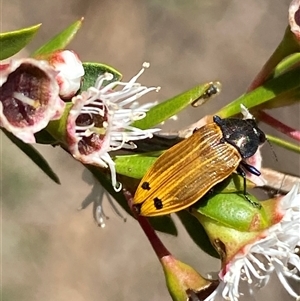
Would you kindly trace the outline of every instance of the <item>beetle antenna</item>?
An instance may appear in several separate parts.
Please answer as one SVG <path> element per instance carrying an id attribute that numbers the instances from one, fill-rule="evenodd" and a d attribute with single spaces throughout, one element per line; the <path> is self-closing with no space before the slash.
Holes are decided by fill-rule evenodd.
<path id="1" fill-rule="evenodd" d="M 274 149 L 273 146 L 269 140 L 269 139 L 266 138 L 266 140 L 268 143 L 271 149 L 273 154 L 276 161 L 277 162 L 278 162 L 278 158 Z"/>

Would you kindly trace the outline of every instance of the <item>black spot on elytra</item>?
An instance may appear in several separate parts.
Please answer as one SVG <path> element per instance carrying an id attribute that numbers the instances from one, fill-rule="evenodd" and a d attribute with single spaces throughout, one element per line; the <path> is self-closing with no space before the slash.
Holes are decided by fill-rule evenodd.
<path id="1" fill-rule="evenodd" d="M 156 197 L 154 199 L 154 205 L 157 210 L 159 210 L 163 208 L 163 205 L 162 200 Z"/>
<path id="2" fill-rule="evenodd" d="M 149 182 L 142 182 L 144 183 L 140 186 L 145 190 L 150 190 L 150 186 Z"/>

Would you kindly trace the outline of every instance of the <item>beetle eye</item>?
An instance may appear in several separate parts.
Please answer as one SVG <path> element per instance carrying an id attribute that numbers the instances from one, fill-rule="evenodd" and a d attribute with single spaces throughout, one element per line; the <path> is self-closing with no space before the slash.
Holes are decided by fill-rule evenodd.
<path id="1" fill-rule="evenodd" d="M 266 138 L 265 133 L 256 126 L 255 127 L 254 125 L 253 130 L 258 139 L 259 145 L 263 144 L 267 139 Z"/>
<path id="2" fill-rule="evenodd" d="M 263 144 L 266 140 L 266 137 L 264 132 L 263 132 L 259 129 L 257 129 L 258 131 L 259 144 Z"/>

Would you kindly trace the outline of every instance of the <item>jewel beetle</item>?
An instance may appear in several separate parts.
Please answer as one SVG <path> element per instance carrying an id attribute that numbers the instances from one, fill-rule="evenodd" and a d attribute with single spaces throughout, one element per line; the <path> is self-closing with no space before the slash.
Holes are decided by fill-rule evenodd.
<path id="1" fill-rule="evenodd" d="M 229 118 L 223 119 L 218 116 L 214 116 L 212 122 L 200 128 L 195 130 L 191 136 L 175 145 L 166 151 L 157 159 L 144 176 L 137 189 L 133 201 L 133 209 L 139 214 L 145 216 L 156 216 L 168 214 L 187 208 L 196 202 L 217 184 L 229 177 L 235 171 L 244 177 L 244 194 L 246 199 L 250 201 L 246 192 L 246 171 L 258 176 L 261 174 L 254 166 L 247 164 L 245 160 L 255 154 L 259 146 L 265 142 L 266 137 L 263 131 L 259 129 L 254 119 L 247 119 Z"/>

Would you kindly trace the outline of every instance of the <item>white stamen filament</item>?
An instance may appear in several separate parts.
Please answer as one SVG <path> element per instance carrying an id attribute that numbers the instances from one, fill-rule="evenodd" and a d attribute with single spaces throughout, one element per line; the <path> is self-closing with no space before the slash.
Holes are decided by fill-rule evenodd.
<path id="1" fill-rule="evenodd" d="M 102 86 L 104 81 L 106 80 L 108 81 L 113 79 L 113 74 L 106 72 L 108 73 L 105 73 L 97 78 L 95 85 L 96 89 L 99 90 Z"/>
<path id="2" fill-rule="evenodd" d="M 79 130 L 79 131 L 83 130 L 81 131 L 89 129 L 94 127 L 94 123 L 91 124 L 86 126 L 80 126 L 76 125 L 75 127 L 76 131 Z"/>
<path id="3" fill-rule="evenodd" d="M 12 97 L 20 101 L 25 104 L 32 106 L 34 108 L 38 108 L 40 105 L 41 104 L 37 101 L 39 100 L 34 100 L 26 96 L 22 93 L 18 92 L 13 92 Z"/>

